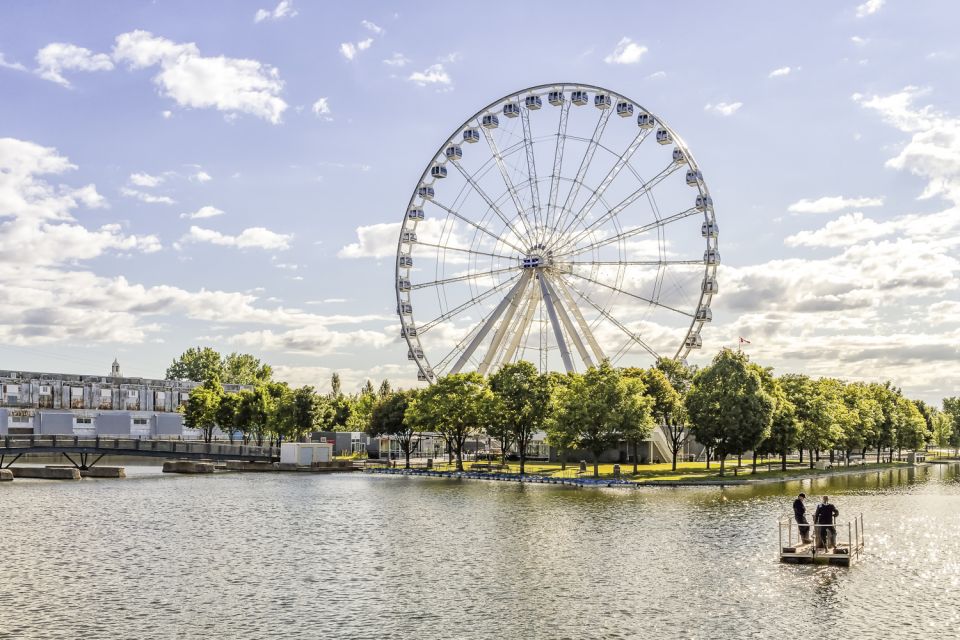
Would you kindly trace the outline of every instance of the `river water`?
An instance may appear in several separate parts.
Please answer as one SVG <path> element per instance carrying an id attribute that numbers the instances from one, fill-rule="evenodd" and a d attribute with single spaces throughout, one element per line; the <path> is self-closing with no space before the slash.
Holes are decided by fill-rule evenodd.
<path id="1" fill-rule="evenodd" d="M 212 476 L 163 476 L 156 467 L 128 467 L 128 479 L 61 482 L 20 480 L 0 485 L 0 638 L 179 638 L 790 638 L 800 635 L 843 638 L 955 638 L 960 624 L 960 477 L 957 466 L 938 466 L 752 487 L 715 488 L 593 489 L 364 475 L 228 474 Z M 863 511 L 867 535 L 865 560 L 852 568 L 781 565 L 777 561 L 777 516 L 790 510 L 792 497 L 801 489 L 814 496 L 829 492 L 842 518 Z"/>

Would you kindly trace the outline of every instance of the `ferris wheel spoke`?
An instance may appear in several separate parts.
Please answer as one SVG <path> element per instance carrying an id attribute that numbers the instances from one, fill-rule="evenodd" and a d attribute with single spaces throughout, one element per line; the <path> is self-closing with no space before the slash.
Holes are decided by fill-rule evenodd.
<path id="1" fill-rule="evenodd" d="M 610 285 L 590 277 L 585 276 L 574 272 L 569 272 L 564 275 L 573 276 L 613 291 L 647 303 L 651 305 L 657 306 L 690 318 L 694 318 L 694 314 L 680 310 L 650 298 L 636 294 L 630 292 L 615 286 Z"/>
<path id="2" fill-rule="evenodd" d="M 494 310 L 482 324 L 480 329 L 475 335 L 452 368 L 450 373 L 458 373 L 467 362 L 508 307 L 514 305 L 514 301 L 526 286 L 532 275 L 533 270 L 526 270 L 507 296 L 503 298 Z"/>
<path id="3" fill-rule="evenodd" d="M 596 261 L 565 261 L 556 263 L 565 266 L 595 265 L 624 266 L 656 266 L 679 265 L 703 265 L 703 259 L 698 260 L 646 260 L 632 261 L 628 260 Z"/>
<path id="4" fill-rule="evenodd" d="M 526 254 L 526 249 L 521 248 L 508 241 L 502 236 L 495 234 L 485 227 L 481 226 L 449 207 L 440 203 L 435 200 L 431 200 L 430 202 L 465 223 L 484 233 L 495 240 L 504 244 L 522 254 Z"/>
<path id="5" fill-rule="evenodd" d="M 668 166 L 624 199 L 586 227 L 578 235 L 565 241 L 560 235 L 560 245 L 556 248 L 561 250 L 575 245 L 592 230 L 604 222 L 617 216 L 631 204 L 641 197 L 649 193 L 652 189 L 677 170 L 682 165 L 672 162 Z"/>
<path id="6" fill-rule="evenodd" d="M 583 216 L 590 212 L 624 167 L 628 164 L 630 159 L 649 134 L 652 129 L 642 129 L 623 153 L 619 156 L 617 161 L 604 178 L 597 189 L 593 190 L 590 196 L 574 217 L 559 234 L 558 238 L 563 238 L 577 220 L 584 220 Z"/>
<path id="7" fill-rule="evenodd" d="M 486 375 L 497 356 L 502 353 L 502 344 L 509 330 L 513 325 L 513 319 L 526 298 L 530 277 L 521 284 L 518 284 L 518 288 L 515 294 L 510 295 L 510 301 L 506 309 L 504 318 L 500 322 L 483 359 L 479 367 L 478 372 L 482 375 Z"/>
<path id="8" fill-rule="evenodd" d="M 481 129 L 497 165 L 504 182 L 517 210 L 518 216 L 526 230 L 528 239 L 533 241 L 535 234 L 528 221 L 515 186 L 510 176 L 501 152 L 497 144 L 489 130 L 482 126 Z"/>
<path id="9" fill-rule="evenodd" d="M 414 246 L 420 246 L 434 248 L 446 251 L 446 250 L 455 251 L 477 255 L 500 258 L 508 260 L 516 261 L 519 259 L 515 256 L 508 256 L 501 254 L 479 251 L 471 248 L 459 247 L 451 245 L 443 245 L 425 242 L 418 240 Z"/>
<path id="10" fill-rule="evenodd" d="M 547 212 L 547 227 L 554 228 L 552 223 L 557 217 L 556 208 L 562 167 L 568 119 L 571 101 L 567 100 L 562 100 L 560 116 L 557 132 L 557 140 L 555 146 L 553 169 L 551 174 L 550 189 Z"/>
<path id="11" fill-rule="evenodd" d="M 523 244 L 528 244 L 525 236 L 516 229 L 514 225 L 510 222 L 502 211 L 496 204 L 494 200 L 482 189 L 473 176 L 466 171 L 456 160 L 449 163 L 456 167 L 467 182 L 497 215 L 514 236 Z M 525 220 L 521 220 L 525 225 Z"/>
<path id="12" fill-rule="evenodd" d="M 439 324 L 439 323 L 447 321 L 461 313 L 465 310 L 480 303 L 516 280 L 521 277 L 521 274 L 517 274 L 486 291 L 478 295 L 437 317 L 421 326 L 418 330 L 418 334 L 423 334 Z"/>
<path id="13" fill-rule="evenodd" d="M 460 282 L 480 278 L 488 277 L 505 272 L 514 271 L 521 268 L 517 266 L 513 266 L 484 272 L 475 272 L 459 276 L 455 276 L 448 278 L 435 280 L 430 282 L 420 283 L 411 285 L 411 290 L 416 290 L 426 288 L 439 286 L 451 283 Z"/>
<path id="14" fill-rule="evenodd" d="M 637 333 L 633 332 L 605 309 L 596 303 L 586 294 L 569 284 L 570 289 L 597 311 L 602 316 L 606 319 L 655 358 L 659 358 L 658 353 L 644 341 Z"/>
<path id="15" fill-rule="evenodd" d="M 550 279 L 552 283 L 565 301 L 578 324 L 581 332 L 586 339 L 598 363 L 605 359 L 605 355 L 583 315 L 568 287 L 562 278 Z"/>
<path id="16" fill-rule="evenodd" d="M 626 239 L 630 238 L 667 225 L 693 215 L 701 212 L 694 207 L 668 216 L 642 226 L 627 230 L 613 236 L 599 240 L 587 245 L 571 249 L 565 252 L 555 253 L 553 259 L 557 260 L 566 256 L 575 256 Z"/>
<path id="17" fill-rule="evenodd" d="M 566 343 L 556 309 L 554 304 L 553 295 L 544 277 L 539 278 L 542 299 L 547 311 L 549 321 L 553 329 L 556 342 L 566 371 L 571 372 L 574 370 L 568 347 Z"/>
<path id="18" fill-rule="evenodd" d="M 554 286 L 552 280 L 542 273 L 541 280 L 545 285 L 553 301 L 558 316 L 564 329 L 566 334 L 577 350 L 583 363 L 589 368 L 595 365 L 580 335 L 574 325 L 566 308 L 567 303 L 558 293 L 558 287 Z"/>
<path id="19" fill-rule="evenodd" d="M 524 138 L 523 143 L 525 148 L 528 173 L 529 183 L 535 228 L 535 233 L 541 233 L 538 239 L 542 242 L 542 233 L 541 206 L 535 159 L 529 117 L 529 109 L 523 108 L 521 111 L 521 115 L 523 134 Z"/>
<path id="20" fill-rule="evenodd" d="M 602 110 L 593 134 L 582 159 L 576 176 L 567 194 L 562 210 L 548 242 L 552 242 L 557 235 L 557 230 L 565 225 L 571 209 L 574 205 L 584 178 L 592 160 L 611 114 L 613 110 L 608 108 Z"/>
<path id="21" fill-rule="evenodd" d="M 491 364 L 494 370 L 507 363 L 511 362 L 519 347 L 521 341 L 531 325 L 532 319 L 538 301 L 539 291 L 538 287 L 529 287 L 525 298 L 520 304 L 525 306 L 524 310 L 516 316 L 514 323 L 508 331 L 510 338 L 507 348 L 494 356 L 494 360 Z"/>

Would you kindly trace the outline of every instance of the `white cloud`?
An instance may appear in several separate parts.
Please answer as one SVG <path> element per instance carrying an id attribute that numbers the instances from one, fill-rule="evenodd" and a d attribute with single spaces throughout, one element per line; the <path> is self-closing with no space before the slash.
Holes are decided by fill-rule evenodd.
<path id="1" fill-rule="evenodd" d="M 955 203 L 960 203 L 960 119 L 949 116 L 928 105 L 920 108 L 914 107 L 914 101 L 926 92 L 920 89 L 909 86 L 899 92 L 886 96 L 876 96 L 868 97 L 856 94 L 852 98 L 864 107 L 877 111 L 887 122 L 904 132 L 911 134 L 911 138 L 898 154 L 886 162 L 887 167 L 898 170 L 905 170 L 926 180 L 927 184 L 920 197 L 927 198 L 941 196 Z"/>
<path id="2" fill-rule="evenodd" d="M 125 235 L 118 224 L 105 224 L 94 230 L 87 229 L 75 220 L 71 212 L 79 207 L 94 208 L 104 206 L 104 200 L 93 185 L 76 188 L 52 185 L 41 176 L 62 174 L 77 168 L 66 158 L 58 154 L 56 150 L 13 138 L 0 138 L 0 257 L 0 270 L 22 270 L 34 265 L 54 265 L 97 257 L 110 250 L 152 252 L 161 248 L 156 236 L 139 236 Z M 0 289 L 6 286 L 0 277 Z"/>
<path id="3" fill-rule="evenodd" d="M 348 60 L 353 60 L 359 52 L 361 52 L 369 48 L 373 43 L 373 38 L 368 38 L 354 44 L 349 42 L 341 43 L 339 50 L 341 54 Z"/>
<path id="4" fill-rule="evenodd" d="M 441 63 L 437 63 L 429 67 L 423 71 L 417 71 L 412 73 L 407 79 L 413 82 L 420 86 L 425 86 L 433 84 L 446 85 L 450 85 L 452 81 L 449 75 Z"/>
<path id="5" fill-rule="evenodd" d="M 168 110 L 165 110 L 161 112 L 162 117 L 165 119 L 170 119 L 172 116 L 172 111 Z"/>
<path id="6" fill-rule="evenodd" d="M 130 175 L 129 179 L 130 183 L 136 186 L 152 188 L 157 186 L 164 181 L 164 176 L 154 176 L 146 173 L 138 172 Z"/>
<path id="7" fill-rule="evenodd" d="M 106 71 L 114 69 L 114 65 L 109 55 L 105 54 L 95 54 L 91 50 L 66 43 L 51 43 L 39 50 L 36 55 L 36 60 L 38 64 L 36 71 L 42 78 L 58 83 L 65 87 L 71 87 L 70 82 L 62 76 L 62 71 Z"/>
<path id="8" fill-rule="evenodd" d="M 205 219 L 223 215 L 225 211 L 212 206 L 208 205 L 202 207 L 195 212 L 187 213 L 182 213 L 179 217 L 183 219 Z"/>
<path id="9" fill-rule="evenodd" d="M 27 71 L 27 68 L 23 64 L 16 62 L 10 62 L 6 60 L 4 54 L 0 51 L 0 68 L 5 68 L 20 71 Z"/>
<path id="10" fill-rule="evenodd" d="M 159 65 L 160 71 L 153 79 L 166 95 L 182 107 L 213 108 L 234 116 L 238 113 L 247 113 L 277 124 L 288 105 L 279 95 L 283 88 L 277 69 L 250 59 L 229 58 L 224 56 L 202 57 L 195 43 L 176 43 L 143 30 L 138 30 L 117 36 L 113 56 L 117 62 L 126 62 L 132 70 Z"/>
<path id="11" fill-rule="evenodd" d="M 849 198 L 842 196 L 825 196 L 814 200 L 808 199 L 802 199 L 788 206 L 788 211 L 794 213 L 810 213 L 814 214 L 831 213 L 853 208 L 874 207 L 882 206 L 884 202 L 883 197 L 853 197 Z"/>
<path id="12" fill-rule="evenodd" d="M 868 0 L 856 7 L 856 17 L 861 18 L 877 13 L 884 5 L 886 0 Z"/>
<path id="13" fill-rule="evenodd" d="M 663 78 L 667 76 L 667 72 L 661 70 L 653 73 L 648 76 L 649 79 L 658 79 Z"/>
<path id="14" fill-rule="evenodd" d="M 281 250 L 289 249 L 289 244 L 293 237 L 292 234 L 280 234 L 261 227 L 255 227 L 244 229 L 239 235 L 233 236 L 224 234 L 217 231 L 196 226 L 191 226 L 189 232 L 180 238 L 180 243 L 207 243 L 216 245 L 236 247 L 241 249 L 250 248 Z"/>
<path id="15" fill-rule="evenodd" d="M 295 17 L 298 13 L 291 0 L 282 0 L 278 4 L 272 11 L 267 9 L 260 9 L 255 13 L 254 22 L 257 23 L 267 20 L 279 20 L 285 18 L 290 18 Z"/>
<path id="16" fill-rule="evenodd" d="M 785 66 L 772 70 L 768 75 L 769 78 L 781 77 L 789 75 L 792 71 L 792 67 L 788 66 Z"/>
<path id="17" fill-rule="evenodd" d="M 724 116 L 730 116 L 737 112 L 744 104 L 741 102 L 735 102 L 731 103 L 722 102 L 714 104 L 709 103 L 705 105 L 704 109 L 718 114 Z"/>
<path id="18" fill-rule="evenodd" d="M 617 44 L 613 52 L 608 55 L 604 58 L 604 62 L 608 64 L 634 64 L 640 62 L 641 58 L 648 50 L 646 46 L 640 45 L 627 37 L 623 37 Z"/>
<path id="19" fill-rule="evenodd" d="M 149 204 L 175 204 L 176 201 L 167 196 L 160 196 L 125 187 L 121 187 L 119 191 L 123 196 L 133 198 Z"/>
<path id="20" fill-rule="evenodd" d="M 395 67 L 404 67 L 412 61 L 401 53 L 396 52 L 389 58 L 383 60 L 383 63 Z"/>
<path id="21" fill-rule="evenodd" d="M 843 247 L 878 238 L 891 233 L 891 229 L 869 218 L 865 218 L 862 212 L 856 212 L 843 215 L 837 219 L 829 222 L 822 228 L 814 231 L 805 230 L 785 238 L 785 245 L 793 247 L 807 246 L 812 247 Z"/>
<path id="22" fill-rule="evenodd" d="M 862 46 L 867 44 L 869 40 L 865 38 L 859 36 L 853 35 L 855 36 L 851 36 L 850 41 L 854 44 L 858 46 Z"/>
<path id="23" fill-rule="evenodd" d="M 385 31 L 383 28 L 372 22 L 367 20 L 362 20 L 361 22 L 362 26 L 373 33 L 377 35 L 382 35 Z"/>
<path id="24" fill-rule="evenodd" d="M 318 117 L 328 121 L 332 121 L 331 112 L 332 114 L 328 99 L 327 97 L 319 97 L 313 104 L 311 108 L 312 112 Z"/>
<path id="25" fill-rule="evenodd" d="M 199 168 L 195 173 L 191 175 L 189 179 L 194 182 L 205 183 L 211 181 L 213 178 L 205 171 Z"/>

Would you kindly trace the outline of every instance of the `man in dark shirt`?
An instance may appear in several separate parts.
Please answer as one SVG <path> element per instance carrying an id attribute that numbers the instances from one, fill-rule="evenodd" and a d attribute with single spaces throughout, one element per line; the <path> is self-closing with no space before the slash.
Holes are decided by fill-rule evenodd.
<path id="1" fill-rule="evenodd" d="M 793 508 L 801 539 L 803 543 L 809 543 L 810 541 L 808 522 L 805 513 L 805 506 L 804 501 L 806 497 L 804 493 L 800 493 L 793 503 Z"/>
<path id="2" fill-rule="evenodd" d="M 817 526 L 817 533 L 819 544 L 822 548 L 832 550 L 835 546 L 836 536 L 835 519 L 839 514 L 838 509 L 829 502 L 828 496 L 824 495 L 821 503 L 817 506 L 814 517 L 814 522 Z"/>

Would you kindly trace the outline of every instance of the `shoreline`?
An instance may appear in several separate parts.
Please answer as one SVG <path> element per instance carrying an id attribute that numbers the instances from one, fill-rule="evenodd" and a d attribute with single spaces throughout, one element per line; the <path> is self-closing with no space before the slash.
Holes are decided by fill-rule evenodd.
<path id="1" fill-rule="evenodd" d="M 902 469 L 914 469 L 928 466 L 932 463 L 924 463 L 889 465 L 853 469 L 843 468 L 836 470 L 816 470 L 806 473 L 788 476 L 760 478 L 721 478 L 682 480 L 644 480 L 638 481 L 609 478 L 558 478 L 533 474 L 491 473 L 467 471 L 442 471 L 419 469 L 376 468 L 364 469 L 363 473 L 396 476 L 408 476 L 504 482 L 515 482 L 523 484 L 547 484 L 580 488 L 589 487 L 609 488 L 692 487 L 708 487 L 741 486 L 791 482 L 801 480 L 846 475 L 856 475 Z"/>

